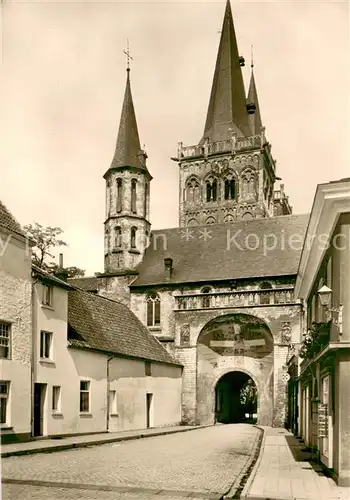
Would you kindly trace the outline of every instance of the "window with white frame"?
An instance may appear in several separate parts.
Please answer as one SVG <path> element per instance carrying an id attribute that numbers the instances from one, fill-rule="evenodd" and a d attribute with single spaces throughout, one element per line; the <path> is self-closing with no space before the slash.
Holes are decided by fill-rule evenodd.
<path id="1" fill-rule="evenodd" d="M 0 322 L 0 358 L 9 358 L 10 356 L 10 346 L 11 336 L 10 338 L 11 331 L 11 327 L 10 323 Z"/>
<path id="2" fill-rule="evenodd" d="M 61 387 L 59 386 L 53 386 L 52 389 L 52 411 L 55 412 L 60 412 L 61 410 Z"/>
<path id="3" fill-rule="evenodd" d="M 110 390 L 109 393 L 109 412 L 111 415 L 116 414 L 117 414 L 117 395 L 116 390 Z"/>
<path id="4" fill-rule="evenodd" d="M 90 410 L 90 381 L 82 381 L 84 380 L 80 381 L 80 412 L 89 412 Z"/>
<path id="5" fill-rule="evenodd" d="M 42 303 L 44 305 L 52 307 L 53 303 L 53 286 L 52 286 L 48 284 L 43 284 L 43 288 Z"/>
<path id="6" fill-rule="evenodd" d="M 52 359 L 52 336 L 53 336 L 52 332 L 42 331 L 40 333 L 40 358 L 43 359 Z"/>
<path id="7" fill-rule="evenodd" d="M 0 424 L 7 424 L 8 422 L 8 404 L 9 392 L 9 388 L 10 382 L 1 380 L 0 383 Z"/>

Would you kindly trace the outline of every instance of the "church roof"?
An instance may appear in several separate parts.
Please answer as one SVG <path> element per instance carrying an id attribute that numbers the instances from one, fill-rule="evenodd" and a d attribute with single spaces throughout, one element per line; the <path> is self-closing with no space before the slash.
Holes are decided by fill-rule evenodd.
<path id="1" fill-rule="evenodd" d="M 128 307 L 118 302 L 93 294 L 79 290 L 68 291 L 68 334 L 69 346 L 96 350 L 124 356 L 143 359 L 163 363 L 178 364 L 154 336 L 149 333 L 147 329 L 131 311 Z"/>
<path id="2" fill-rule="evenodd" d="M 130 71 L 128 68 L 127 73 L 127 78 L 123 104 L 119 128 L 115 152 L 110 168 L 123 167 L 127 166 L 140 168 L 147 171 L 147 169 L 141 149 L 136 118 L 132 96 L 130 82 Z"/>
<path id="3" fill-rule="evenodd" d="M 91 276 L 93 277 L 70 278 L 68 278 L 68 283 L 76 287 L 86 291 L 93 292 L 97 292 L 98 288 L 99 278 L 95 276 Z"/>
<path id="4" fill-rule="evenodd" d="M 240 64 L 236 36 L 233 21 L 230 0 L 227 0 L 216 63 L 204 133 L 201 142 L 203 142 L 207 136 L 211 142 L 230 139 L 233 131 L 239 136 L 251 136 L 250 132 L 246 102 L 244 83 Z"/>
<path id="5" fill-rule="evenodd" d="M 277 217 L 238 221 L 230 224 L 215 224 L 198 227 L 180 228 L 152 231 L 152 243 L 147 249 L 142 262 L 138 268 L 139 275 L 130 287 L 168 283 L 190 283 L 249 278 L 271 277 L 295 275 L 297 271 L 309 215 L 289 215 Z M 171 258 L 173 262 L 173 269 L 170 279 L 165 276 L 164 258 Z"/>
<path id="6" fill-rule="evenodd" d="M 10 231 L 22 235 L 20 236 L 25 236 L 25 235 L 19 223 L 18 222 L 4 204 L 0 201 L 0 227 L 2 227 Z"/>
<path id="7" fill-rule="evenodd" d="M 259 101 L 256 86 L 253 68 L 252 70 L 249 88 L 248 95 L 248 103 L 252 103 L 255 104 L 255 113 L 249 115 L 249 121 L 252 135 L 257 135 L 261 133 L 262 121 L 260 112 Z"/>

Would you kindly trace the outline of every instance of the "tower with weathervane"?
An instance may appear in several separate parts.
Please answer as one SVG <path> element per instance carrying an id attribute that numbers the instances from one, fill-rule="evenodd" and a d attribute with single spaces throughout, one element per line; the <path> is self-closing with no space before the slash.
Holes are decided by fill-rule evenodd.
<path id="1" fill-rule="evenodd" d="M 186 147 L 179 142 L 177 158 L 172 158 L 179 163 L 180 191 L 179 224 L 183 227 L 217 223 L 228 223 L 243 219 L 250 219 L 291 214 L 291 208 L 283 190 L 274 191 L 274 187 L 276 179 L 276 164 L 271 154 L 271 145 L 267 142 L 261 117 L 252 63 L 251 79 L 247 98 L 245 92 L 241 67 L 245 64 L 243 57 L 239 56 L 230 3 L 227 1 L 206 121 L 203 136 L 197 145 Z"/>
<path id="2" fill-rule="evenodd" d="M 115 275 L 132 273 L 143 258 L 144 252 L 149 243 L 150 229 L 149 215 L 150 211 L 149 201 L 151 176 L 146 165 L 147 154 L 141 148 L 130 84 L 129 54 L 127 51 L 128 58 L 127 77 L 126 86 L 115 152 L 110 167 L 104 175 L 106 183 L 106 209 L 104 227 L 104 237 L 105 273 Z"/>

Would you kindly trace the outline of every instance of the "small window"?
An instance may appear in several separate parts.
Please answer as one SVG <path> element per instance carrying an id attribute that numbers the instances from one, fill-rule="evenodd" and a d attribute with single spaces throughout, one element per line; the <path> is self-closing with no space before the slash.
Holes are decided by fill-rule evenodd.
<path id="1" fill-rule="evenodd" d="M 209 308 L 211 305 L 211 296 L 209 295 L 207 296 L 203 296 L 202 299 L 202 308 Z M 206 294 L 210 294 L 212 290 L 210 287 L 206 287 L 201 290 L 201 293 Z"/>
<path id="2" fill-rule="evenodd" d="M 61 403 L 60 398 L 61 400 L 61 387 L 59 386 L 53 386 L 52 389 L 52 411 L 55 412 L 60 412 L 61 410 Z"/>
<path id="3" fill-rule="evenodd" d="M 40 333 L 40 358 L 43 359 L 51 359 L 52 357 L 52 332 L 42 331 Z"/>
<path id="4" fill-rule="evenodd" d="M 80 381 L 80 412 L 89 412 L 90 408 L 90 381 Z"/>
<path id="5" fill-rule="evenodd" d="M 136 213 L 137 212 L 136 201 L 136 189 L 137 181 L 134 179 L 132 179 L 131 184 L 131 209 L 132 213 Z"/>
<path id="6" fill-rule="evenodd" d="M 8 404 L 9 392 L 9 388 L 10 382 L 1 380 L 0 383 L 0 424 L 8 424 Z"/>
<path id="7" fill-rule="evenodd" d="M 109 393 L 109 413 L 113 415 L 113 414 L 117 414 L 117 395 L 116 390 L 110 390 Z"/>
<path id="8" fill-rule="evenodd" d="M 136 248 L 136 234 L 137 228 L 133 227 L 131 229 L 131 233 L 130 238 L 131 238 L 130 242 L 131 248 Z"/>
<path id="9" fill-rule="evenodd" d="M 48 306 L 52 307 L 53 303 L 53 288 L 52 286 L 47 284 L 43 284 L 43 291 L 42 304 Z"/>
<path id="10" fill-rule="evenodd" d="M 148 198 L 149 196 L 149 185 L 147 182 L 145 185 L 144 202 L 144 216 L 146 219 L 147 215 Z"/>
<path id="11" fill-rule="evenodd" d="M 8 323 L 0 322 L 0 358 L 9 358 L 10 356 L 10 345 L 11 339 L 10 335 L 11 325 Z"/>
<path id="12" fill-rule="evenodd" d="M 270 303 L 271 295 L 270 291 L 272 290 L 272 286 L 271 284 L 267 282 L 263 282 L 260 286 L 260 290 L 265 291 L 267 292 L 265 293 L 261 293 L 259 297 L 260 297 L 260 305 L 269 305 Z"/>
<path id="13" fill-rule="evenodd" d="M 160 324 L 160 300 L 159 296 L 155 293 L 151 293 L 147 298 L 147 326 L 159 326 Z"/>
<path id="14" fill-rule="evenodd" d="M 145 375 L 147 376 L 151 376 L 151 362 L 147 361 L 145 361 Z"/>

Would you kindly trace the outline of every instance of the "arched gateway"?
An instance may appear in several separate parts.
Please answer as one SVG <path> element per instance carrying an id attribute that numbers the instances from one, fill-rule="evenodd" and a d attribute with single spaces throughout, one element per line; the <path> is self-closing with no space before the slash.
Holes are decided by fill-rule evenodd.
<path id="1" fill-rule="evenodd" d="M 215 387 L 215 422 L 224 423 L 235 423 L 244 422 L 255 423 L 258 409 L 258 401 L 257 386 L 251 377 L 243 371 L 236 370 L 227 373 L 220 378 Z"/>
<path id="2" fill-rule="evenodd" d="M 215 318 L 207 323 L 199 334 L 197 342 L 197 422 L 203 424 L 218 421 L 243 421 L 245 413 L 257 414 L 257 423 L 264 425 L 272 425 L 273 413 L 273 337 L 268 327 L 264 321 L 254 316 L 246 314 L 229 314 Z M 243 406 L 240 400 L 241 388 L 251 379 L 250 385 L 257 393 L 257 402 L 255 411 L 243 411 Z"/>

